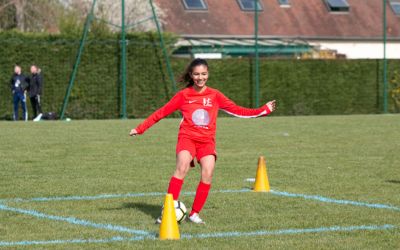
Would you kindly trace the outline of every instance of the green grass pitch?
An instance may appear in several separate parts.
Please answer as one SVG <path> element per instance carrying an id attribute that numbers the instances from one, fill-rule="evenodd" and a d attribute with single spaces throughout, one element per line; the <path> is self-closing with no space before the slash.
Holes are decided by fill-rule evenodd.
<path id="1" fill-rule="evenodd" d="M 196 225 L 186 222 L 180 225 L 180 232 L 184 237 L 178 241 L 161 241 L 153 237 L 159 231 L 154 221 L 160 210 L 169 179 L 175 167 L 175 146 L 179 119 L 165 119 L 141 136 L 130 138 L 127 133 L 141 120 L 121 120 L 24 123 L 0 122 L 0 248 L 47 249 L 133 249 L 138 248 L 253 249 L 400 249 L 400 115 L 360 115 L 347 116 L 273 117 L 254 119 L 220 118 L 218 122 L 217 143 L 218 158 L 211 195 L 201 214 L 207 225 Z M 248 191 L 253 185 L 245 179 L 256 177 L 257 158 L 261 155 L 266 156 L 269 179 L 273 193 L 255 193 Z M 180 199 L 190 208 L 199 178 L 199 168 L 195 167 L 187 176 Z"/>

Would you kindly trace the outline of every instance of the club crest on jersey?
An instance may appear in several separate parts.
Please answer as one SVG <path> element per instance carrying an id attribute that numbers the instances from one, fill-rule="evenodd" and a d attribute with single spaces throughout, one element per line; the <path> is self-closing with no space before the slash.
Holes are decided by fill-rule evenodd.
<path id="1" fill-rule="evenodd" d="M 192 115 L 192 120 L 195 125 L 203 127 L 209 125 L 210 119 L 209 113 L 206 110 L 202 109 L 198 109 L 194 111 Z"/>
<path id="2" fill-rule="evenodd" d="M 208 107 L 212 107 L 212 103 L 211 98 L 203 98 L 203 106 Z"/>

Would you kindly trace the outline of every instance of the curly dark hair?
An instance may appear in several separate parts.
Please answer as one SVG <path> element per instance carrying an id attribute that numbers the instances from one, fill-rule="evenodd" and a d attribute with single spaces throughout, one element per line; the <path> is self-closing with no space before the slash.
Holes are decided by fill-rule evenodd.
<path id="1" fill-rule="evenodd" d="M 184 85 L 185 85 L 186 88 L 194 85 L 193 78 L 192 80 L 191 73 L 193 72 L 193 68 L 202 65 L 206 66 L 208 70 L 208 64 L 206 60 L 205 59 L 197 58 L 196 58 L 189 64 L 184 72 L 178 79 L 178 82 Z"/>

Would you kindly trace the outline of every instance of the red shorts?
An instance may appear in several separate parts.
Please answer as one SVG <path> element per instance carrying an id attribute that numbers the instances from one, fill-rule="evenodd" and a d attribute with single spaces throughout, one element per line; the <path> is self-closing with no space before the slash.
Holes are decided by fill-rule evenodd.
<path id="1" fill-rule="evenodd" d="M 208 140 L 210 141 L 205 142 L 201 142 L 187 138 L 183 137 L 178 137 L 178 141 L 176 147 L 176 154 L 177 154 L 182 151 L 185 150 L 189 151 L 193 158 L 197 158 L 197 161 L 200 162 L 200 159 L 208 155 L 214 155 L 216 159 L 217 157 L 217 153 L 215 147 L 215 140 L 213 139 Z"/>

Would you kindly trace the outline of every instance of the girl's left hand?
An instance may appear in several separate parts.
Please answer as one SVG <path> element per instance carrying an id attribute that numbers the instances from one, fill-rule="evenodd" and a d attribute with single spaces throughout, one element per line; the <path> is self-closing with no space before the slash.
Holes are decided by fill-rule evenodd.
<path id="1" fill-rule="evenodd" d="M 276 100 L 272 100 L 274 101 L 271 101 L 266 104 L 271 112 L 275 111 L 276 107 Z"/>

